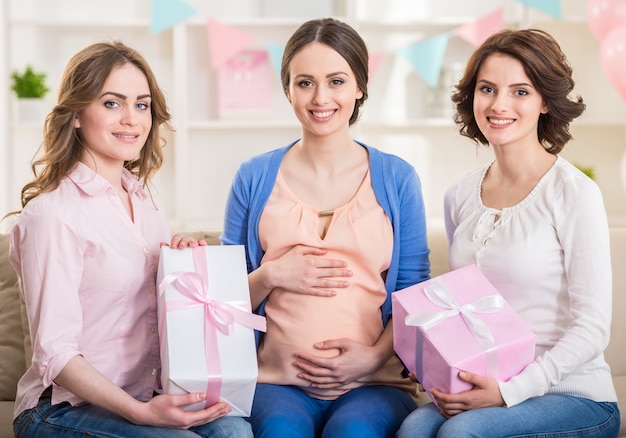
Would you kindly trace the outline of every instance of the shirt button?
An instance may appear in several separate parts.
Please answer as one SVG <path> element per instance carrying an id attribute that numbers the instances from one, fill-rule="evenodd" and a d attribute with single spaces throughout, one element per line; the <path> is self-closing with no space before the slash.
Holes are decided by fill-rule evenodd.
<path id="1" fill-rule="evenodd" d="M 157 327 L 153 327 L 152 326 L 151 331 L 153 334 L 157 333 Z"/>
<path id="2" fill-rule="evenodd" d="M 157 371 L 157 369 L 156 368 L 152 368 L 150 371 L 151 375 L 154 375 L 152 376 L 156 375 Z"/>
<path id="3" fill-rule="evenodd" d="M 145 254 L 148 254 L 149 253 L 149 249 L 146 247 L 144 247 L 143 250 Z"/>
<path id="4" fill-rule="evenodd" d="M 148 293 L 152 293 L 151 294 L 155 292 L 155 288 L 154 286 L 150 286 L 148 289 Z"/>

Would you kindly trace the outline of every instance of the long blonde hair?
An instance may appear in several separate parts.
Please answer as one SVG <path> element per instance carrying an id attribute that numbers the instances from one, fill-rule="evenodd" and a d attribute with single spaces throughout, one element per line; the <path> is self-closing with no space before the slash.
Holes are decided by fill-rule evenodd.
<path id="1" fill-rule="evenodd" d="M 58 93 L 57 103 L 46 117 L 44 125 L 44 137 L 40 149 L 42 156 L 32 162 L 31 168 L 35 177 L 21 189 L 21 204 L 23 209 L 32 199 L 43 193 L 55 190 L 63 179 L 72 171 L 80 159 L 85 143 L 80 131 L 74 127 L 74 120 L 78 113 L 98 98 L 111 71 L 128 63 L 132 64 L 141 70 L 147 78 L 151 96 L 152 128 L 138 158 L 124 163 L 124 167 L 136 176 L 146 188 L 149 181 L 162 165 L 163 158 L 162 149 L 166 142 L 159 132 L 161 127 L 172 130 L 170 123 L 171 118 L 164 95 L 158 85 L 154 74 L 145 59 L 135 50 L 118 41 L 94 43 L 74 55 L 70 60 L 62 76 Z M 6 215 L 18 214 L 19 210 Z"/>

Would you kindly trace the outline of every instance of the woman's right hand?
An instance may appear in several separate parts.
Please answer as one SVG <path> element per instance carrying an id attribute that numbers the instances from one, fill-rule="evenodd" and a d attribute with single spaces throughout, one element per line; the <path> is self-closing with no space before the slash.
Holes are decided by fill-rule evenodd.
<path id="1" fill-rule="evenodd" d="M 256 309 L 271 292 L 276 287 L 296 293 L 325 297 L 335 296 L 337 293 L 336 289 L 349 288 L 350 282 L 346 279 L 352 276 L 352 271 L 348 269 L 345 261 L 323 257 L 328 251 L 314 247 L 299 245 L 293 248 L 277 259 L 265 262 L 248 276 L 252 306 Z"/>
<path id="2" fill-rule="evenodd" d="M 184 407 L 204 400 L 206 395 L 199 393 L 193 393 L 181 395 L 159 395 L 146 402 L 137 400 L 102 374 L 95 368 L 81 355 L 75 355 L 65 366 L 54 381 L 58 385 L 70 391 L 86 401 L 115 413 L 136 424 L 183 429 L 207 423 L 222 417 L 231 411 L 230 406 L 223 402 L 217 403 L 207 408 L 196 411 L 184 411 Z"/>
<path id="3" fill-rule="evenodd" d="M 188 405 L 192 405 L 201 401 L 205 398 L 204 394 L 198 393 L 191 393 L 183 395 L 160 395 L 156 396 L 149 401 L 141 404 L 135 415 L 132 415 L 131 421 L 138 424 L 179 429 L 187 429 L 214 421 L 228 414 L 232 409 L 226 402 L 219 402 L 207 408 L 194 411 L 185 411 L 183 408 Z"/>
<path id="4" fill-rule="evenodd" d="M 272 285 L 272 289 L 279 288 L 293 292 L 302 294 L 327 297 L 337 295 L 337 289 L 350 287 L 350 282 L 346 280 L 352 276 L 352 271 L 348 269 L 345 261 L 323 257 L 328 251 L 314 247 L 298 245 L 277 259 L 266 263 L 265 265 L 268 282 Z"/>

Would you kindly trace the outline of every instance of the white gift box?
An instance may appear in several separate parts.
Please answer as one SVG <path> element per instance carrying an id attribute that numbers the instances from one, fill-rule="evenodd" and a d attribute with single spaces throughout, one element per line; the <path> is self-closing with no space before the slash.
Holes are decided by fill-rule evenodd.
<path id="1" fill-rule="evenodd" d="M 249 417 L 258 374 L 254 329 L 265 331 L 265 318 L 251 313 L 244 246 L 204 246 L 182 249 L 162 248 L 157 275 L 159 331 L 162 363 L 161 380 L 164 394 L 183 394 L 193 392 L 207 393 L 206 401 L 187 406 L 187 410 L 198 410 L 222 400 L 226 402 L 233 408 L 229 415 Z"/>

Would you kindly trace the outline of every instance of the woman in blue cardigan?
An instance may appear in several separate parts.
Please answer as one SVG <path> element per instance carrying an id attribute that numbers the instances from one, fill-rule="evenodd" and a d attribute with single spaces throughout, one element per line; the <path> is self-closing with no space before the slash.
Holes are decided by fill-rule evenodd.
<path id="1" fill-rule="evenodd" d="M 287 146 L 255 157 L 242 164 L 234 179 L 228 200 L 222 243 L 246 246 L 252 306 L 267 318 L 268 328 L 259 345 L 259 377 L 250 420 L 256 437 L 393 437 L 402 420 L 415 408 L 416 385 L 402 375 L 403 366 L 393 352 L 391 313 L 391 293 L 429 278 L 429 270 L 424 208 L 419 179 L 413 167 L 399 158 L 353 140 L 348 127 L 358 119 L 359 109 L 367 97 L 368 61 L 366 44 L 351 27 L 332 18 L 308 21 L 298 29 L 286 44 L 281 71 L 283 88 L 302 127 L 302 137 Z"/>

